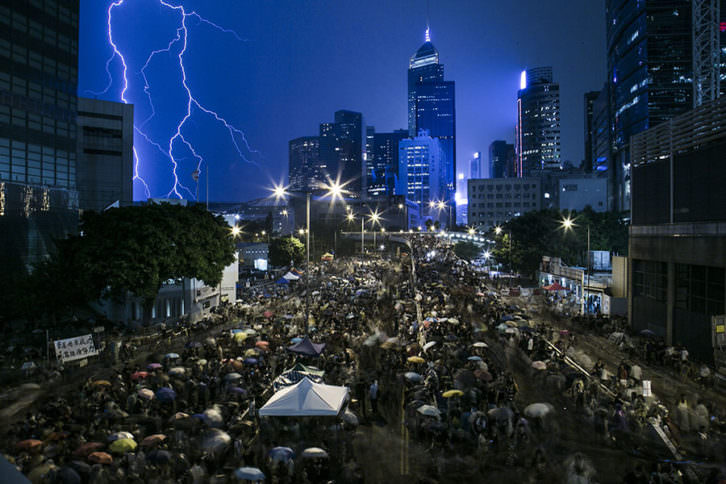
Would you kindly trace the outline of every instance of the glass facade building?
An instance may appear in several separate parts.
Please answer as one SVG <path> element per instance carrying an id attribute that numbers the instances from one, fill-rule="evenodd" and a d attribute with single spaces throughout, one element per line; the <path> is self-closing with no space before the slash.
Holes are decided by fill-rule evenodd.
<path id="1" fill-rule="evenodd" d="M 489 172 L 490 178 L 501 178 L 513 176 L 514 170 L 515 150 L 513 144 L 509 144 L 503 140 L 496 140 L 489 145 Z M 482 178 L 476 177 L 472 176 L 472 178 Z"/>
<path id="2" fill-rule="evenodd" d="M 610 208 L 627 211 L 630 207 L 631 170 L 629 152 L 630 137 L 692 108 L 693 65 L 692 60 L 692 6 L 690 0 L 608 0 L 606 4 L 608 81 L 613 142 L 609 178 L 613 181 L 609 201 Z"/>
<path id="3" fill-rule="evenodd" d="M 403 129 L 388 133 L 376 133 L 374 127 L 370 126 L 367 128 L 366 155 L 366 186 L 368 198 L 393 195 L 395 191 L 395 184 L 398 177 L 399 159 L 399 142 L 408 137 L 408 131 Z"/>
<path id="4" fill-rule="evenodd" d="M 293 191 L 305 191 L 319 183 L 324 183 L 326 180 L 326 167 L 321 163 L 319 138 L 313 136 L 295 138 L 289 142 L 289 188 Z"/>
<path id="5" fill-rule="evenodd" d="M 46 256 L 52 248 L 52 240 L 77 230 L 78 206 L 76 171 L 77 137 L 76 133 L 79 0 L 11 0 L 0 3 L 0 229 L 5 233 L 0 244 L 1 266 L 11 270 L 25 270 Z"/>
<path id="6" fill-rule="evenodd" d="M 409 138 L 399 141 L 399 173 L 396 188 L 396 195 L 403 195 L 418 205 L 421 214 L 432 215 L 432 210 L 429 206 L 430 202 L 438 202 L 443 200 L 446 193 L 446 184 L 444 163 L 446 156 L 439 140 L 433 137 L 425 130 L 420 130 L 416 138 Z"/>

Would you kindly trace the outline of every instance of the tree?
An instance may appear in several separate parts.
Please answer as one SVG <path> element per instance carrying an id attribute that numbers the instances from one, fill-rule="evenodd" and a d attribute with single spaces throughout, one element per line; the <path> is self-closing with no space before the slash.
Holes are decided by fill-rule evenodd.
<path id="1" fill-rule="evenodd" d="M 234 261 L 235 246 L 230 229 L 222 217 L 213 215 L 201 205 L 183 206 L 164 203 L 133 207 L 114 208 L 101 213 L 85 212 L 81 225 L 82 235 L 70 238 L 60 244 L 58 257 L 65 257 L 73 250 L 78 265 L 83 268 L 85 281 L 98 296 L 108 296 L 121 301 L 129 291 L 143 299 L 144 308 L 149 312 L 163 283 L 170 279 L 189 278 L 201 279 L 206 285 L 215 286 L 221 282 L 223 269 Z"/>
<path id="2" fill-rule="evenodd" d="M 453 248 L 454 252 L 459 258 L 464 259 L 469 261 L 478 257 L 481 252 L 481 248 L 475 244 L 471 242 L 466 242 L 462 241 L 455 244 Z"/>
<path id="3" fill-rule="evenodd" d="M 426 229 L 430 232 L 432 228 L 433 224 L 433 222 L 431 219 L 427 219 L 425 223 Z"/>
<path id="4" fill-rule="evenodd" d="M 287 237 L 279 237 L 272 240 L 269 247 L 269 257 L 271 265 L 276 266 L 283 266 L 288 265 L 292 261 L 298 264 L 304 260 L 305 256 L 305 247 L 297 238 Z"/>

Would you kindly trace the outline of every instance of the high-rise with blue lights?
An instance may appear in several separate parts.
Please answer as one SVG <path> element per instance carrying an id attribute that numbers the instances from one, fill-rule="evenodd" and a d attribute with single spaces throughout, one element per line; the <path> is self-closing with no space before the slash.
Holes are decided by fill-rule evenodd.
<path id="1" fill-rule="evenodd" d="M 429 30 L 427 28 L 425 42 L 410 59 L 408 73 L 408 131 L 411 138 L 417 135 L 421 129 L 427 130 L 431 137 L 439 139 L 445 156 L 444 177 L 448 193 L 443 197 L 453 202 L 453 193 L 455 188 L 456 158 L 455 82 L 444 80 L 444 65 L 439 63 L 439 53 L 431 42 Z"/>
<path id="2" fill-rule="evenodd" d="M 395 182 L 398 177 L 399 161 L 399 142 L 408 137 L 408 131 L 403 129 L 394 131 L 390 133 L 376 133 L 374 126 L 367 126 L 366 131 L 366 191 L 369 198 L 375 198 L 383 196 L 393 196 L 395 189 Z"/>
<path id="3" fill-rule="evenodd" d="M 607 40 L 607 60 L 610 112 L 613 136 L 613 149 L 608 175 L 610 181 L 609 208 L 619 210 L 628 210 L 630 206 L 630 140 L 631 136 L 664 122 L 692 108 L 693 87 L 692 24 L 692 0 L 608 0 L 606 4 Z"/>
<path id="4" fill-rule="evenodd" d="M 319 137 L 311 136 L 297 138 L 289 141 L 289 187 L 291 191 L 305 191 L 316 186 L 317 184 L 326 182 L 327 171 L 327 167 L 321 163 Z"/>
<path id="5" fill-rule="evenodd" d="M 435 212 L 431 213 L 430 202 L 446 201 L 446 189 L 445 166 L 446 155 L 439 139 L 433 137 L 425 130 L 420 130 L 418 136 L 401 140 L 399 144 L 399 172 L 396 187 L 396 195 L 404 195 L 419 206 L 420 214 L 431 215 L 439 215 Z"/>
<path id="6" fill-rule="evenodd" d="M 340 178 L 341 183 L 345 183 L 350 196 L 361 197 L 364 186 L 365 165 L 363 161 L 366 142 L 366 137 L 362 113 L 345 110 L 335 112 L 333 123 L 324 123 L 320 124 L 318 141 L 319 145 L 319 162 L 322 176 L 333 179 Z"/>
<path id="7" fill-rule="evenodd" d="M 553 82 L 552 67 L 537 67 L 522 72 L 517 100 L 517 123 L 515 140 L 516 158 L 515 174 L 519 177 L 526 177 L 535 176 L 544 170 L 561 169 L 560 148 L 560 105 L 559 84 Z"/>
<path id="8" fill-rule="evenodd" d="M 496 140 L 489 145 L 489 178 L 502 178 L 512 176 L 514 168 L 515 152 L 514 145 L 510 144 L 503 140 Z M 472 178 L 483 178 L 482 176 L 476 177 L 472 174 Z"/>
<path id="9" fill-rule="evenodd" d="M 76 139 L 79 0 L 42 1 L 38 0 L 15 1 L 0 3 L 0 230 L 4 235 L 0 240 L 0 266 L 6 274 L 27 269 L 44 258 L 53 247 L 53 240 L 78 229 L 78 197 L 76 177 Z"/>

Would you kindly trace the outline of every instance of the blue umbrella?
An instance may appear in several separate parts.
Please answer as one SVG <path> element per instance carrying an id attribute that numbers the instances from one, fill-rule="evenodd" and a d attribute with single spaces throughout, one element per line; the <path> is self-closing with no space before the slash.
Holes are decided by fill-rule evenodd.
<path id="1" fill-rule="evenodd" d="M 288 461 L 293 458 L 295 454 L 291 448 L 287 447 L 276 447 L 271 449 L 268 454 L 271 460 L 276 461 L 280 461 L 284 462 Z"/>
<path id="2" fill-rule="evenodd" d="M 260 469 L 252 467 L 241 467 L 234 471 L 235 478 L 253 481 L 263 481 L 265 478 L 265 476 Z"/>
<path id="3" fill-rule="evenodd" d="M 158 401 L 171 401 L 175 400 L 176 396 L 176 392 L 172 389 L 167 387 L 163 387 L 156 391 L 155 395 Z"/>
<path id="4" fill-rule="evenodd" d="M 193 342 L 188 342 L 185 346 L 185 347 L 190 348 L 196 348 L 201 347 L 203 346 L 201 342 L 195 341 L 191 341 Z"/>
<path id="5" fill-rule="evenodd" d="M 509 321 L 514 319 L 512 315 L 506 314 L 508 315 L 504 315 L 501 319 L 501 321 Z"/>
<path id="6" fill-rule="evenodd" d="M 259 361 L 255 358 L 246 358 L 244 361 L 245 364 L 252 365 L 256 365 L 258 362 Z"/>
<path id="7" fill-rule="evenodd" d="M 291 339 L 291 343 L 294 344 L 301 343 L 299 342 L 303 341 L 303 338 L 299 337 L 295 337 Z"/>
<path id="8" fill-rule="evenodd" d="M 244 389 L 239 387 L 229 387 L 227 390 L 228 392 L 242 395 L 246 395 L 247 393 L 248 392 Z"/>
<path id="9" fill-rule="evenodd" d="M 423 376 L 419 374 L 414 372 L 408 372 L 404 374 L 405 378 L 413 382 L 419 382 L 423 380 Z"/>
<path id="10" fill-rule="evenodd" d="M 471 356 L 467 358 L 470 361 L 482 361 L 482 358 L 478 356 Z"/>
<path id="11" fill-rule="evenodd" d="M 176 353 L 169 353 L 165 355 L 165 358 L 170 359 L 174 359 L 179 358 L 179 355 Z"/>

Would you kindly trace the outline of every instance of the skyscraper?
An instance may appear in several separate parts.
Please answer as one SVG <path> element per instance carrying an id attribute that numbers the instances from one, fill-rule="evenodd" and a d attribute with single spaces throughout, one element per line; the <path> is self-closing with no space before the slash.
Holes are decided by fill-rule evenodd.
<path id="1" fill-rule="evenodd" d="M 607 60 L 611 123 L 613 127 L 613 150 L 608 171 L 610 182 L 609 209 L 628 210 L 630 206 L 630 150 L 629 145 L 631 136 L 668 120 L 692 108 L 693 87 L 692 36 L 692 0 L 648 0 L 642 1 L 606 0 L 607 40 Z"/>
<path id="2" fill-rule="evenodd" d="M 469 179 L 475 179 L 484 178 L 484 169 L 482 157 L 480 152 L 476 152 L 470 161 L 469 172 Z"/>
<path id="3" fill-rule="evenodd" d="M 79 0 L 40 1 L 36 0 L 11 0 L 0 4 L 0 230 L 4 235 L 0 239 L 0 265 L 6 273 L 24 270 L 45 257 L 52 248 L 54 238 L 61 238 L 77 229 L 78 215 L 78 200 L 76 177 L 76 161 L 77 139 L 76 133 Z"/>
<path id="4" fill-rule="evenodd" d="M 375 133 L 374 127 L 368 126 L 366 136 L 366 157 L 367 163 L 366 188 L 368 197 L 390 196 L 394 194 L 396 178 L 398 177 L 399 161 L 399 142 L 408 137 L 408 131 L 403 129 L 388 133 Z"/>
<path id="5" fill-rule="evenodd" d="M 593 171 L 593 160 L 592 156 L 593 152 L 594 126 L 593 122 L 594 118 L 594 105 L 601 92 L 599 91 L 586 92 L 584 96 L 584 136 L 585 144 L 583 169 L 587 172 Z"/>
<path id="6" fill-rule="evenodd" d="M 307 137 L 300 137 L 289 141 L 289 188 L 293 191 L 307 191 L 314 188 L 317 184 L 326 182 L 327 173 L 324 166 L 321 163 L 319 137 L 309 136 Z"/>
<path id="7" fill-rule="evenodd" d="M 516 177 L 534 176 L 538 172 L 549 169 L 557 169 L 561 168 L 560 149 L 560 107 L 559 84 L 553 82 L 552 67 L 541 67 L 525 70 L 521 75 L 517 103 L 517 123 L 515 144 L 517 160 L 516 165 Z"/>
<path id="8" fill-rule="evenodd" d="M 513 144 L 509 144 L 503 140 L 496 140 L 489 145 L 489 178 L 501 178 L 513 176 L 514 172 L 514 168 L 515 152 Z"/>
<path id="9" fill-rule="evenodd" d="M 444 65 L 439 63 L 439 53 L 430 40 L 430 33 L 427 28 L 424 43 L 410 59 L 408 74 L 408 105 L 409 137 L 413 138 L 422 129 L 427 130 L 431 137 L 439 139 L 446 158 L 444 169 L 444 175 L 448 192 L 444 197 L 448 200 L 452 200 L 452 195 L 455 187 L 456 161 L 455 81 L 444 81 Z"/>
<path id="10" fill-rule="evenodd" d="M 134 105 L 128 104 L 83 98 L 79 98 L 77 123 L 78 129 L 78 154 L 77 179 L 80 210 L 102 211 L 111 204 L 118 201 L 122 204 L 133 202 L 133 175 Z"/>
<path id="11" fill-rule="evenodd" d="M 443 201 L 446 193 L 446 180 L 444 176 L 444 169 L 445 155 L 439 139 L 431 137 L 427 130 L 420 130 L 418 136 L 401 140 L 399 144 L 399 173 L 396 188 L 396 195 L 405 195 L 419 206 L 420 214 L 430 214 L 429 203 Z"/>
<path id="12" fill-rule="evenodd" d="M 334 126 L 338 156 L 337 172 L 330 175 L 340 175 L 341 182 L 347 183 L 346 188 L 352 196 L 361 197 L 362 193 L 364 172 L 363 157 L 365 141 L 363 118 L 362 113 L 344 110 L 335 112 L 335 121 Z"/>
<path id="13" fill-rule="evenodd" d="M 607 169 L 610 165 L 612 145 L 612 127 L 610 111 L 609 90 L 607 82 L 593 103 L 591 151 L 590 158 L 592 161 L 592 172 L 612 174 L 612 170 Z M 608 176 L 609 184 L 613 183 L 613 179 Z"/>

